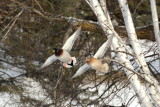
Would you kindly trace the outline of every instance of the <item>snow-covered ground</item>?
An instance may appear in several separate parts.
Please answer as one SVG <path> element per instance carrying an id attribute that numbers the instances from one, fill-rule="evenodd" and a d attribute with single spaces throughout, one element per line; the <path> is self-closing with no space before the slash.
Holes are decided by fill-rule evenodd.
<path id="1" fill-rule="evenodd" d="M 47 98 L 48 94 L 46 92 L 39 83 L 30 78 L 20 77 L 22 78 L 18 78 L 17 81 L 19 81 L 22 86 L 23 86 L 24 92 L 23 91 L 22 95 L 30 98 L 36 100 L 43 101 L 43 104 L 48 104 L 52 103 L 52 101 L 48 96 Z M 22 104 L 20 100 L 21 100 L 20 97 L 22 97 L 18 94 L 16 94 L 5 92 L 1 92 L 0 95 L 0 107 L 19 107 L 24 106 L 26 107 L 27 104 L 23 105 Z"/>
<path id="2" fill-rule="evenodd" d="M 23 93 L 24 96 L 28 96 L 33 99 L 40 100 L 44 100 L 44 103 L 47 104 L 52 103 L 52 100 L 48 98 L 46 98 L 48 95 L 46 91 L 42 88 L 41 84 L 37 82 L 30 78 L 23 77 L 17 79 L 17 81 L 19 81 L 25 90 Z M 115 95 L 115 94 L 110 96 L 103 102 L 104 101 L 99 101 L 100 106 L 101 105 L 105 102 L 110 102 L 107 104 L 111 105 L 116 106 L 121 106 L 122 104 L 126 105 L 131 98 L 132 97 L 135 95 L 134 91 L 130 86 L 127 87 L 122 89 Z M 94 84 L 90 84 L 83 86 L 80 85 L 79 88 L 84 89 L 88 87 L 91 87 L 86 90 L 86 91 L 93 92 L 98 91 L 97 94 L 92 96 L 93 95 L 88 96 L 87 94 L 83 93 L 79 95 L 79 98 L 82 99 L 86 99 L 95 100 L 100 96 L 103 98 L 107 97 L 107 96 L 109 92 L 110 94 L 109 89 L 107 93 L 106 89 L 108 88 L 106 84 L 107 83 L 103 83 L 97 87 L 93 87 L 96 85 Z M 20 95 L 11 93 L 4 92 L 0 92 L 0 107 L 19 107 L 20 105 Z M 19 68 L 14 67 L 5 63 L 3 63 L 4 68 L 1 68 L 0 71 L 1 71 L 0 74 L 3 74 L 3 78 L 8 78 L 9 76 L 14 77 L 15 77 L 25 72 L 25 71 Z M 141 40 L 142 48 L 143 52 L 147 53 L 144 55 L 147 56 L 152 55 L 154 50 L 150 50 L 150 47 L 153 46 L 154 43 L 149 41 L 146 42 L 146 40 Z M 130 102 L 128 105 L 128 107 L 140 107 L 140 103 L 139 105 L 138 100 L 135 96 Z M 155 61 L 151 64 L 158 70 L 156 71 L 160 71 L 159 62 L 157 61 Z M 64 105 L 66 105 L 67 106 L 70 101 L 70 99 L 66 100 L 68 101 L 64 101 Z M 148 61 L 152 60 L 152 57 L 149 57 L 145 59 Z M 77 102 L 73 100 L 72 103 L 72 104 L 76 104 Z M 103 91 L 106 91 L 104 95 L 101 95 L 105 92 Z M 90 107 L 94 107 L 92 104 Z M 3 72 L 5 72 L 6 74 L 2 73 Z M 114 90 L 116 89 L 112 89 L 112 91 Z M 34 63 L 37 64 L 37 63 L 38 62 Z M 121 87 L 120 85 L 119 87 Z"/>
<path id="3" fill-rule="evenodd" d="M 108 83 L 104 83 L 102 84 L 97 87 L 95 87 L 95 84 L 92 84 L 86 85 L 80 88 L 84 89 L 82 88 L 86 89 L 87 88 L 89 89 L 85 91 L 88 91 L 93 92 L 97 91 L 98 88 L 98 92 L 97 95 L 95 95 L 88 98 L 92 101 L 93 100 L 95 100 L 99 98 L 100 95 L 102 99 L 103 98 L 106 100 L 100 101 L 99 100 L 99 105 L 105 105 L 103 104 L 108 105 L 117 106 L 121 106 L 122 104 L 127 105 L 128 102 L 131 102 L 128 105 L 127 107 L 140 107 L 139 102 L 138 104 L 138 100 L 135 96 L 131 101 L 128 101 L 135 95 L 134 91 L 131 86 L 125 87 L 127 88 L 121 88 L 123 87 L 119 85 L 118 87 L 118 84 L 116 89 L 115 87 L 110 88 L 112 89 L 107 90 L 108 88 Z M 82 95 L 79 96 L 82 98 L 82 99 L 88 96 L 84 95 L 86 94 Z M 113 92 L 114 92 L 115 90 L 116 94 L 114 93 L 109 96 L 107 95 L 109 94 Z M 117 93 L 117 88 L 121 90 L 119 90 Z M 93 107 L 93 105 L 91 106 Z M 89 87 L 91 88 L 88 88 Z M 107 102 L 109 103 L 106 103 Z"/>
<path id="4" fill-rule="evenodd" d="M 158 51 L 157 47 L 155 46 L 157 46 L 155 42 L 150 41 L 146 40 L 140 40 L 141 45 L 142 43 L 141 47 L 142 45 L 142 50 L 145 54 L 146 58 L 146 61 L 149 62 L 159 57 L 158 56 L 158 55 L 155 57 L 148 57 L 146 56 L 154 55 L 155 53 L 155 51 Z M 159 60 L 158 60 L 151 62 L 152 66 L 158 71 L 156 72 L 160 72 L 160 65 Z M 157 53 L 159 52 L 156 52 Z"/>

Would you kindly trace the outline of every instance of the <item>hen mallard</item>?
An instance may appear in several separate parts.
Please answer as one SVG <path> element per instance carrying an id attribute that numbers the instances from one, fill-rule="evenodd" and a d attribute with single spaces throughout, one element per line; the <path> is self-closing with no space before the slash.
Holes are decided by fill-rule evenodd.
<path id="1" fill-rule="evenodd" d="M 105 66 L 106 68 L 106 72 L 108 68 L 107 66 L 109 65 L 107 64 L 108 65 L 104 64 L 104 65 L 100 62 L 99 61 L 98 59 L 101 59 L 104 55 L 106 51 L 110 46 L 111 45 L 113 36 L 110 36 L 106 42 L 102 45 L 93 57 L 94 58 L 88 59 L 86 59 L 86 61 L 87 63 L 80 67 L 73 77 L 71 78 L 74 78 L 83 74 L 84 73 L 90 68 L 94 69 L 98 71 L 104 71 L 98 68 L 100 67 L 98 66 L 94 63 L 92 62 L 95 62 L 102 66 L 102 65 Z M 97 66 L 94 66 L 95 65 Z"/>
<path id="2" fill-rule="evenodd" d="M 95 72 L 98 74 L 104 74 L 108 72 L 109 68 L 107 63 L 104 63 L 104 64 L 99 60 L 97 58 L 91 57 L 93 58 L 86 58 L 86 61 L 89 66 L 93 69 L 97 71 Z"/>
<path id="3" fill-rule="evenodd" d="M 69 37 L 64 45 L 61 49 L 53 48 L 52 52 L 55 53 L 51 56 L 50 56 L 40 68 L 40 70 L 50 65 L 55 61 L 58 59 L 59 60 L 63 62 L 63 66 L 67 68 L 70 68 L 74 66 L 76 62 L 76 58 L 75 57 L 71 57 L 69 53 L 71 50 L 75 41 L 78 37 L 79 36 L 81 31 L 81 27 L 79 27 L 75 32 L 74 34 Z"/>

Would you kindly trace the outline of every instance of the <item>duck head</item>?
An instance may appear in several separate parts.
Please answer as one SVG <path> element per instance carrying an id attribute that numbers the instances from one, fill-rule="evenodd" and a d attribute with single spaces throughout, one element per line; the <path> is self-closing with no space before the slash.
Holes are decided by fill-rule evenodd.
<path id="1" fill-rule="evenodd" d="M 88 58 L 87 57 L 85 61 L 88 62 L 91 60 Z"/>
<path id="2" fill-rule="evenodd" d="M 99 60 L 93 57 L 89 58 L 86 58 L 85 62 L 86 60 L 86 63 L 91 64 L 93 63 L 97 63 L 97 60 L 99 63 Z"/>
<path id="3" fill-rule="evenodd" d="M 53 48 L 52 51 L 53 55 L 54 54 L 58 53 L 58 49 L 57 48 Z"/>
<path id="4" fill-rule="evenodd" d="M 63 53 L 63 49 L 61 49 L 53 48 L 52 53 L 56 55 L 54 56 L 61 56 Z"/>
<path id="5" fill-rule="evenodd" d="M 93 61 L 94 58 L 86 58 L 86 60 L 85 60 L 88 64 Z"/>

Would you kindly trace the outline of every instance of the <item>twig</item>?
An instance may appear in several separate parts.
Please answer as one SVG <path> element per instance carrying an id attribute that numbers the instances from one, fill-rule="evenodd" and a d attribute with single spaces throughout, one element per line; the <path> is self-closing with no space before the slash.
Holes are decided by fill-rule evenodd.
<path id="1" fill-rule="evenodd" d="M 15 24 L 20 15 L 22 14 L 23 10 L 23 8 L 15 17 L 15 19 L 11 25 L 6 33 L 2 39 L 3 40 L 5 40 L 7 38 L 8 34 Z"/>
<path id="2" fill-rule="evenodd" d="M 126 107 L 130 105 L 134 100 L 136 97 L 136 95 L 133 95 L 129 100 L 126 105 Z M 132 102 L 131 103 L 131 101 L 132 101 Z"/>
<path id="3" fill-rule="evenodd" d="M 6 26 L 1 30 L 4 31 L 9 27 L 7 26 L 11 26 L 9 25 L 15 20 L 16 16 L 10 21 L 10 23 L 6 24 L 8 25 Z M 17 10 L 17 9 L 16 8 L 16 10 Z"/>
<path id="4" fill-rule="evenodd" d="M 46 12 L 44 10 L 37 0 L 35 0 L 36 3 L 43 12 Z"/>
<path id="5" fill-rule="evenodd" d="M 9 78 L 13 78 L 8 74 L 6 72 L 0 71 L 1 73 L 6 74 Z"/>
<path id="6" fill-rule="evenodd" d="M 50 95 L 49 93 L 37 106 L 37 107 L 41 106 L 44 102 Z M 62 77 L 60 74 L 60 77 L 57 82 L 53 90 L 51 91 L 54 91 L 57 87 L 59 84 Z"/>
<path id="7" fill-rule="evenodd" d="M 136 9 L 135 9 L 133 14 L 137 13 L 136 12 L 136 11 L 141 4 L 142 4 L 143 0 L 141 0 L 138 4 L 136 8 Z"/>
<path id="8" fill-rule="evenodd" d="M 45 0 L 47 3 L 51 5 L 52 9 L 53 11 L 54 9 L 53 4 L 51 3 L 47 0 Z"/>
<path id="9" fill-rule="evenodd" d="M 115 62 L 119 64 L 125 68 L 138 76 L 144 80 L 151 85 L 155 85 L 153 84 L 141 75 L 140 73 L 136 72 L 133 70 L 129 68 L 120 62 L 116 60 L 111 59 L 112 62 Z M 143 74 L 145 74 L 144 72 Z"/>

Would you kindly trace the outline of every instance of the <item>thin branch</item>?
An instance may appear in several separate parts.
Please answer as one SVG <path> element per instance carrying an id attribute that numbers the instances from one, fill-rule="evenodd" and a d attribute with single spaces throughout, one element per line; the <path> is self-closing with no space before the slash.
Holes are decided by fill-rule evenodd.
<path id="1" fill-rule="evenodd" d="M 11 22 L 7 24 L 2 30 L 3 31 L 5 31 L 11 24 L 14 20 L 15 20 L 16 16 L 10 21 Z M 16 8 L 15 11 L 17 10 Z"/>
<path id="2" fill-rule="evenodd" d="M 120 62 L 116 60 L 111 59 L 112 62 L 115 62 L 119 64 L 125 68 L 138 76 L 144 80 L 151 85 L 155 85 L 153 84 L 141 75 L 142 73 L 141 74 L 137 72 L 136 72 L 123 64 Z M 144 72 L 143 74 L 145 74 Z M 147 75 L 146 74 L 146 76 L 147 76 Z"/>
<path id="3" fill-rule="evenodd" d="M 142 4 L 143 0 L 141 0 L 138 4 L 136 8 L 133 13 L 134 15 L 136 12 L 136 11 L 141 4 Z"/>
<path id="4" fill-rule="evenodd" d="M 43 12 L 46 12 L 44 10 L 37 0 L 35 0 L 36 3 Z"/>
<path id="5" fill-rule="evenodd" d="M 23 10 L 23 8 L 15 17 L 15 19 L 9 28 L 5 35 L 3 36 L 2 40 L 5 40 L 7 38 L 8 34 L 15 24 L 20 15 L 22 14 Z"/>

